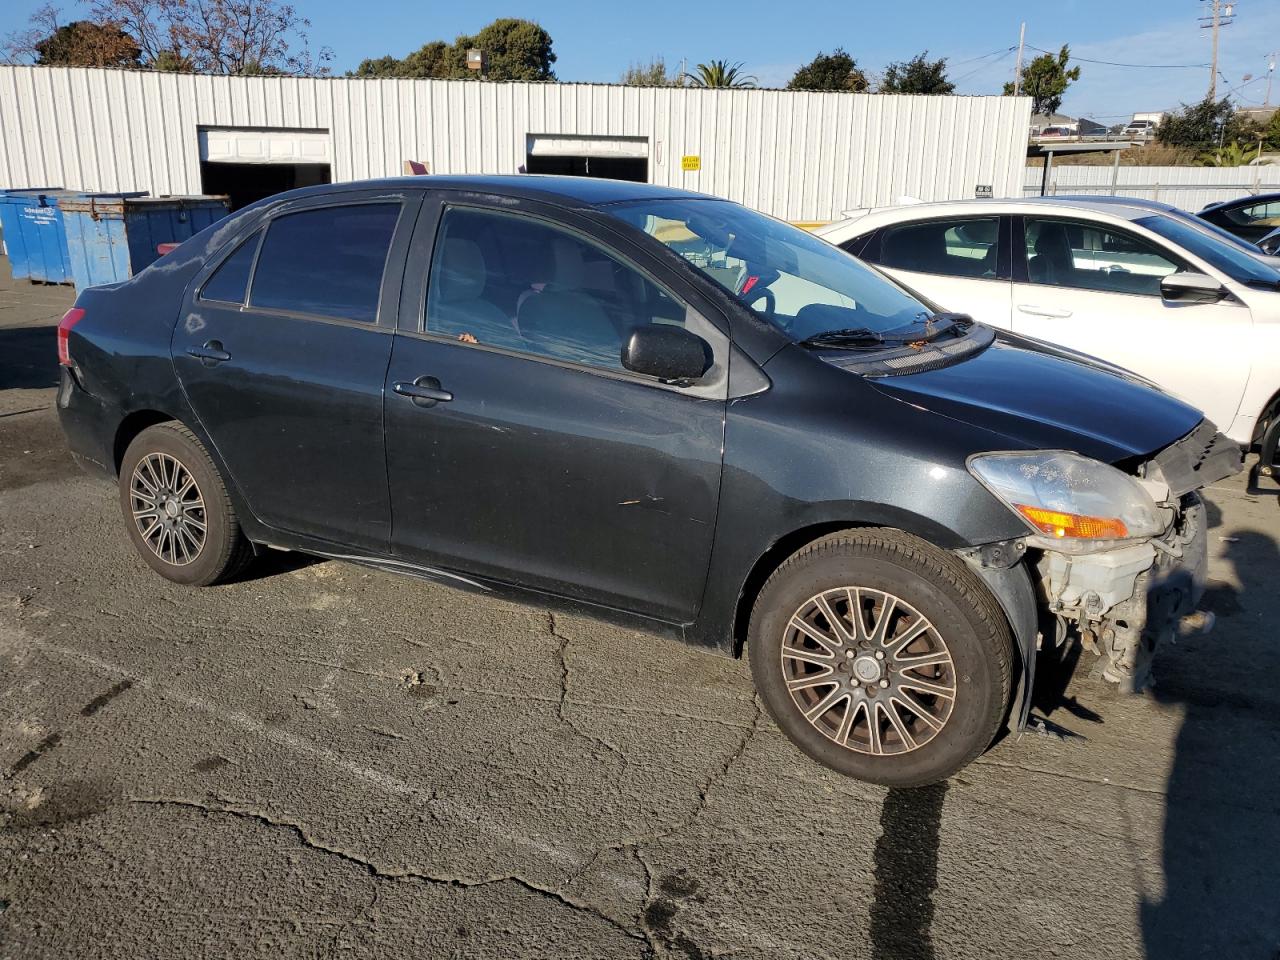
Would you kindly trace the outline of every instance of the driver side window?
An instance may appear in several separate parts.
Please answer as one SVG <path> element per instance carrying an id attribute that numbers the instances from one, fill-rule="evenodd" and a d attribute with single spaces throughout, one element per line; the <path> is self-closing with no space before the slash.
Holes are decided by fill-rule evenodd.
<path id="1" fill-rule="evenodd" d="M 1145 239 L 1129 233 L 1093 223 L 1027 217 L 1024 228 L 1028 278 L 1031 283 L 1115 293 L 1160 297 L 1160 278 L 1185 269 L 1185 265 Z"/>
<path id="2" fill-rule="evenodd" d="M 451 207 L 446 210 L 436 239 L 428 290 L 424 330 L 456 340 L 620 371 L 622 347 L 635 327 L 654 323 L 684 326 L 686 307 L 640 272 L 579 235 L 532 217 L 467 207 Z"/>

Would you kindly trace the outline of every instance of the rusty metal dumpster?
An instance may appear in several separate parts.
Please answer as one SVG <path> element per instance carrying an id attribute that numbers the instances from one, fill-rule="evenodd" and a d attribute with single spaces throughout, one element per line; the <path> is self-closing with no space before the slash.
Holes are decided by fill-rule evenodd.
<path id="1" fill-rule="evenodd" d="M 105 197 L 84 195 L 61 200 L 60 204 L 65 221 L 70 268 L 77 289 L 126 280 L 158 259 L 157 245 L 182 241 L 227 215 L 230 204 L 225 196 L 167 196 Z"/>

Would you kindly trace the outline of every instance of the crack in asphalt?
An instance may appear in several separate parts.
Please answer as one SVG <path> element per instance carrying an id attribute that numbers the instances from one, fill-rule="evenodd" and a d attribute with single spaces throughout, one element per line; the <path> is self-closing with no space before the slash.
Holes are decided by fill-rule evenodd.
<path id="1" fill-rule="evenodd" d="M 504 883 L 510 883 L 566 908 L 595 917 L 629 938 L 647 943 L 644 935 L 606 913 L 559 890 L 538 884 L 518 874 L 504 874 L 472 879 L 461 876 L 438 876 L 415 870 L 388 868 L 351 851 L 329 845 L 311 836 L 303 825 L 293 821 L 279 819 L 259 810 L 235 806 L 222 802 L 216 805 L 178 797 L 154 796 L 126 796 L 130 803 L 146 806 L 169 807 L 197 811 L 207 815 L 226 815 L 253 822 L 265 827 L 290 831 L 303 846 L 344 861 L 364 870 L 372 879 L 399 882 L 416 882 L 465 890 Z M 371 904 L 348 924 L 356 922 L 376 901 L 376 896 Z"/>
<path id="2" fill-rule="evenodd" d="M 606 749 L 621 761 L 623 772 L 629 767 L 630 762 L 623 750 L 615 744 L 599 736 L 583 730 L 567 713 L 566 706 L 569 701 L 569 686 L 570 672 L 567 659 L 567 649 L 571 639 L 558 631 L 556 618 L 553 612 L 547 611 L 549 633 L 557 642 L 557 654 L 560 668 L 559 687 L 559 695 L 557 703 L 557 717 L 575 733 L 588 741 Z"/>

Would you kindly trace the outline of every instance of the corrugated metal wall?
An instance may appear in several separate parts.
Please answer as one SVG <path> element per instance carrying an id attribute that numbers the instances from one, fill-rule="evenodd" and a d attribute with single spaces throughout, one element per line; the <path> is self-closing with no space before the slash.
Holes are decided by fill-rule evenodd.
<path id="1" fill-rule="evenodd" d="M 1115 191 L 1118 195 L 1162 201 L 1194 212 L 1210 203 L 1232 199 L 1247 194 L 1280 190 L 1280 165 L 1264 164 L 1256 166 L 1229 167 L 1225 168 L 1183 166 L 1119 167 Z M 1049 194 L 1111 195 L 1113 167 L 1068 165 L 1050 169 Z M 1024 193 L 1031 196 L 1039 195 L 1043 170 L 1039 166 L 1026 168 L 1024 176 Z"/>
<path id="2" fill-rule="evenodd" d="M 1016 196 L 1021 191 L 1030 103 L 1027 98 L 879 96 L 751 90 L 705 90 L 581 84 L 199 76 L 91 69 L 0 66 L 0 187 L 60 185 L 97 190 L 148 190 L 155 194 L 200 192 L 198 126 L 323 128 L 330 132 L 336 181 L 399 174 L 405 159 L 426 160 L 435 173 L 514 173 L 525 161 L 527 134 L 647 136 L 652 181 L 721 195 L 791 220 L 828 220 L 853 207 L 888 204 L 904 194 L 927 200 L 972 197 L 978 184 L 992 186 L 995 196 Z M 684 155 L 700 156 L 700 171 L 682 171 Z"/>

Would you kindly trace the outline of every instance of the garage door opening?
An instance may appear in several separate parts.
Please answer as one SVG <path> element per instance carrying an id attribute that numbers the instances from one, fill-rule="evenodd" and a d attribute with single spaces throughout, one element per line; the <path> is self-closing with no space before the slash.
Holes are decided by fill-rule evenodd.
<path id="1" fill-rule="evenodd" d="M 198 129 L 202 193 L 229 195 L 233 211 L 261 199 L 294 188 L 333 182 L 328 130 L 285 128 L 221 128 L 205 127 Z"/>
<path id="2" fill-rule="evenodd" d="M 527 139 L 527 158 L 525 169 L 530 174 L 551 174 L 607 178 L 649 183 L 648 137 L 636 137 L 529 135 Z"/>
<path id="3" fill-rule="evenodd" d="M 230 198 L 231 210 L 235 211 L 260 199 L 295 188 L 333 182 L 329 164 L 234 163 L 201 161 L 201 192 L 205 194 L 226 195 Z"/>

